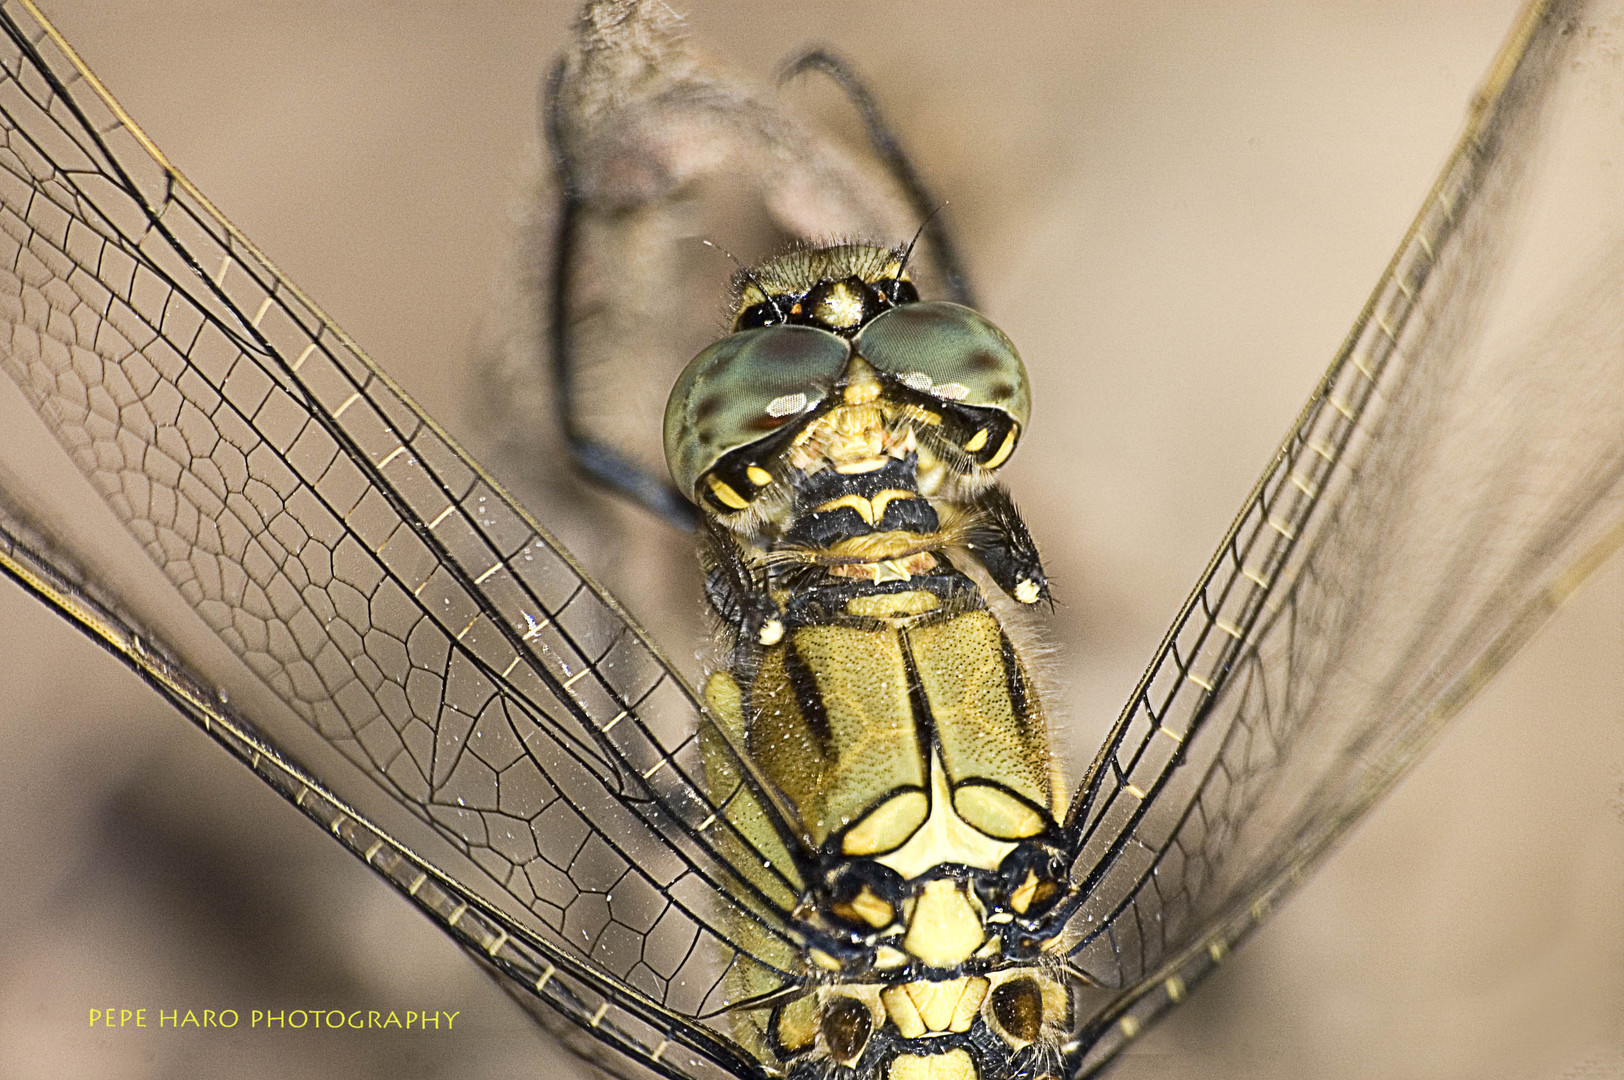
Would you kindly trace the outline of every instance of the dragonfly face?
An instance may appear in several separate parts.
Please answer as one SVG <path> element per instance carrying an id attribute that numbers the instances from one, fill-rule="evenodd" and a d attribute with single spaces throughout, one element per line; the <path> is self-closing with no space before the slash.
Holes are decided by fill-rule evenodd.
<path id="1" fill-rule="evenodd" d="M 1135 265 L 1133 254 L 1160 251 L 1160 225 L 1167 222 L 1167 200 L 1152 198 L 1152 193 L 1166 192 L 1145 178 L 1136 182 L 1111 179 L 1129 163 L 1139 161 L 1134 152 L 1110 155 L 1111 167 L 1086 172 L 1088 183 L 1059 185 L 1058 197 L 1041 199 L 1046 215 L 1059 208 L 1083 206 L 1082 214 L 1090 204 L 1082 189 L 1111 190 L 1113 182 L 1124 188 L 1141 188 L 1146 204 L 1155 208 L 1132 218 L 1128 209 L 1114 210 L 1108 217 L 1121 216 L 1141 224 L 1131 242 L 1114 229 L 1086 229 L 1073 245 L 1070 234 L 1057 235 L 1048 245 L 1040 244 L 1030 250 L 1022 247 L 1030 238 L 1044 235 L 1044 229 L 1019 223 L 985 224 L 969 237 L 971 254 L 1012 250 L 1026 253 L 1010 257 L 985 283 L 995 291 L 988 307 L 1019 342 L 1034 371 L 1034 380 L 1038 385 L 1038 420 L 1010 469 L 1015 470 L 1013 484 L 1024 497 L 1023 505 L 1045 543 L 1051 570 L 1058 571 L 1070 612 L 1063 608 L 1053 631 L 1063 642 L 1082 636 L 1091 645 L 1112 641 L 1119 635 L 1134 639 L 1104 651 L 1124 654 L 1117 674 L 1091 674 L 1082 680 L 1083 690 L 1071 689 L 1071 693 L 1085 694 L 1097 681 L 1111 684 L 1095 698 L 1095 705 L 1055 710 L 1081 723 L 1083 718 L 1111 714 L 1193 571 L 1209 548 L 1269 444 L 1286 420 L 1320 361 L 1326 355 L 1371 276 L 1391 245 L 1459 115 L 1459 103 L 1470 74 L 1481 68 L 1481 60 L 1507 20 L 1499 12 L 1483 15 L 1484 28 L 1468 48 L 1463 37 L 1452 31 L 1441 31 L 1429 25 L 1402 27 L 1408 36 L 1400 36 L 1394 51 L 1371 46 L 1370 57 L 1401 50 L 1396 47 L 1404 41 L 1419 37 L 1432 41 L 1432 49 L 1459 46 L 1464 55 L 1450 65 L 1456 75 L 1452 84 L 1438 88 L 1441 101 L 1433 129 L 1416 135 L 1401 147 L 1386 148 L 1379 155 L 1366 151 L 1357 156 L 1404 162 L 1408 158 L 1418 159 L 1410 175 L 1380 178 L 1391 186 L 1393 205 L 1388 220 L 1348 224 L 1340 234 L 1317 234 L 1309 242 L 1281 241 L 1291 255 L 1260 257 L 1254 270 L 1237 270 L 1229 260 L 1205 250 L 1187 260 L 1192 264 L 1222 266 L 1214 281 L 1180 284 L 1175 295 L 1184 299 L 1168 304 L 1166 294 L 1120 279 L 1115 271 L 1100 292 L 1101 281 L 1085 276 L 1076 267 L 1083 258 L 1077 251 L 1096 251 L 1102 263 L 1118 269 Z M 1265 949 L 1268 961 L 1301 971 L 1299 966 L 1319 956 L 1326 966 L 1338 969 L 1334 980 L 1324 969 L 1311 975 L 1286 976 L 1290 986 L 1313 986 L 1302 994 L 1302 1004 L 1288 1007 L 1302 1010 L 1307 1041 L 1335 1038 L 1309 1021 L 1323 1013 L 1312 1003 L 1328 986 L 1338 986 L 1340 994 L 1363 993 L 1368 979 L 1370 996 L 1361 998 L 1369 1009 L 1391 1019 L 1406 1014 L 1433 1016 L 1433 1021 L 1384 1025 L 1383 1032 L 1415 1031 L 1416 1043 L 1391 1053 L 1416 1061 L 1415 1056 L 1440 1053 L 1437 1013 L 1427 1011 L 1463 992 L 1457 980 L 1426 982 L 1423 974 L 1414 975 L 1415 983 L 1344 971 L 1338 961 L 1325 957 L 1328 946 L 1323 930 L 1307 925 L 1311 908 L 1346 920 L 1350 909 L 1360 929 L 1361 951 L 1393 949 L 1384 959 L 1372 959 L 1376 971 L 1425 969 L 1437 962 L 1434 930 L 1447 923 L 1452 934 L 1455 920 L 1439 920 L 1438 923 L 1423 922 L 1413 930 L 1414 939 L 1405 936 L 1404 923 L 1394 916 L 1393 908 L 1407 909 L 1417 882 L 1393 883 L 1363 894 L 1363 899 L 1345 903 L 1327 897 L 1323 902 L 1316 891 L 1307 892 L 1272 934 L 1263 936 L 1238 962 L 1262 983 L 1269 978 L 1258 970 Z M 1460 799 L 1482 799 L 1475 811 L 1464 810 L 1459 799 L 1409 800 L 1407 804 L 1418 820 L 1413 829 L 1387 824 L 1379 817 L 1372 828 L 1386 834 L 1404 851 L 1414 851 L 1418 835 L 1432 835 L 1439 814 L 1459 814 L 1465 819 L 1508 813 L 1504 796 L 1488 797 L 1477 791 L 1485 770 L 1501 779 L 1491 782 L 1500 792 L 1526 784 L 1564 797 L 1581 797 L 1588 784 L 1566 782 L 1576 774 L 1587 775 L 1582 761 L 1563 766 L 1555 753 L 1566 752 L 1543 746 L 1516 749 L 1513 753 L 1530 761 L 1526 769 L 1549 769 L 1543 782 L 1532 779 L 1536 773 L 1519 769 L 1511 773 L 1494 773 L 1495 759 L 1479 760 L 1446 742 L 1443 753 L 1463 770 Z M 417 332 L 395 328 L 413 325 L 410 320 L 421 318 L 414 305 L 387 304 L 373 295 L 373 270 L 399 261 L 390 256 L 370 254 L 356 241 L 345 240 L 341 246 L 352 253 L 344 261 L 346 272 L 337 276 L 354 278 L 354 292 L 349 291 L 349 281 L 310 284 L 313 292 L 340 312 L 340 319 L 376 351 L 393 371 L 398 358 L 409 361 L 412 349 L 383 342 L 428 337 L 442 324 L 426 319 L 427 326 Z M 1110 365 L 1109 379 L 1136 377 L 1131 372 L 1153 379 L 1161 378 L 1182 388 L 1176 395 L 1172 390 L 1140 390 L 1128 386 L 1108 397 L 1116 404 L 1091 411 L 1076 412 L 1087 401 L 1072 396 L 1106 401 L 1107 395 L 1097 386 L 1101 376 L 1080 371 L 1074 352 L 1068 352 L 1079 332 L 1074 307 L 1078 297 L 1101 296 L 1091 321 L 1104 327 L 1105 336 L 1119 347 L 1110 351 L 1122 361 Z M 1326 289 L 1333 296 L 1327 301 L 1328 313 L 1316 331 L 1295 325 L 1280 332 L 1276 297 L 1279 294 L 1264 290 L 1267 299 L 1240 299 L 1224 290 L 1234 288 L 1238 281 L 1258 280 L 1272 269 L 1291 262 L 1290 285 L 1319 286 L 1337 280 L 1346 265 L 1346 276 Z M 1084 545 L 1102 547 L 1108 553 L 1140 548 L 1156 564 L 1167 563 L 1166 572 L 1139 572 L 1141 576 L 1154 578 L 1148 585 L 1154 595 L 1131 603 L 1145 605 L 1144 614 L 1122 618 L 1128 628 L 1100 627 L 1088 611 L 1123 611 L 1129 593 L 1118 594 L 1114 586 L 1099 583 L 1117 575 L 1108 569 L 1095 569 L 1096 563 L 1078 556 Z M 1127 506 L 1105 504 L 1113 490 L 1121 490 L 1126 469 L 1165 474 L 1168 469 L 1152 460 L 1161 454 L 1138 454 L 1114 449 L 1132 445 L 1135 440 L 1157 445 L 1173 445 L 1165 441 L 1189 433 L 1189 447 L 1180 451 L 1168 450 L 1168 460 L 1195 462 L 1205 471 L 1188 487 L 1169 488 L 1164 480 L 1144 480 L 1151 487 L 1134 489 L 1178 493 L 1140 501 L 1137 497 Z M 1236 332 L 1247 344 L 1234 346 L 1232 357 L 1221 340 L 1214 344 L 1204 328 L 1191 337 L 1180 326 L 1177 346 L 1142 342 L 1127 331 L 1113 327 L 1156 325 L 1170 317 L 1188 318 L 1203 328 L 1232 325 L 1232 319 L 1247 318 L 1250 310 L 1267 310 L 1270 314 L 1258 319 L 1259 330 Z M 1215 1000 L 1193 1006 L 1209 1017 L 1214 1009 L 1223 1012 L 1226 1026 L 1236 1018 L 1251 1018 L 1259 1025 L 1252 1035 L 1235 1034 L 1236 1045 L 1319 1045 L 1316 1041 L 1300 1044 L 1294 1040 L 1283 1040 L 1279 1033 L 1281 1023 L 1273 1005 L 1267 1010 L 1230 997 L 1221 1009 Z M 1188 213 L 1188 227 L 1174 227 L 1183 239 L 1169 247 L 1164 266 L 1182 266 L 1184 260 L 1176 257 L 1191 241 L 1202 242 L 1211 223 L 1234 219 L 1233 204 L 1207 205 L 1199 201 L 1204 192 L 1192 189 L 1183 193 L 1178 212 Z M 1605 827 L 1605 800 L 1599 800 L 1586 810 L 1559 815 L 1545 828 L 1530 826 L 1526 810 L 1506 821 L 1508 829 L 1489 829 L 1498 834 L 1515 834 L 1512 824 L 1543 836 L 1562 835 L 1576 844 L 1574 850 L 1596 850 L 1605 843 L 1580 844 L 1569 830 L 1574 822 L 1583 821 L 1589 829 Z M 1171 401 L 1184 400 L 1183 390 L 1196 386 L 1190 397 L 1203 402 L 1203 408 L 1194 412 L 1203 416 L 1209 399 L 1234 392 L 1223 411 L 1226 416 L 1234 415 L 1230 410 L 1256 401 L 1260 416 L 1218 425 L 1222 430 L 1212 431 L 1212 425 L 1186 424 L 1187 417 Z M 1369 192 L 1376 180 L 1365 176 L 1348 196 L 1335 196 L 1319 190 L 1329 174 L 1341 181 L 1347 170 L 1307 166 L 1305 170 L 1314 183 L 1297 182 L 1258 201 L 1272 209 L 1290 201 L 1273 196 L 1312 188 L 1314 198 L 1324 198 L 1329 206 L 1353 203 L 1360 192 Z M 117 91 L 133 98 L 135 91 L 123 89 L 131 85 L 131 76 L 106 71 L 110 63 L 116 63 L 125 46 L 113 42 L 97 52 L 93 43 L 97 25 L 73 27 L 69 38 L 85 43 L 87 53 Z M 1523 984 L 1542 963 L 1536 954 L 1507 966 L 1513 970 L 1480 971 L 1469 980 L 1475 996 L 1489 988 Z M 1392 131 L 1395 124 L 1409 120 L 1417 110 L 1413 106 L 1413 87 L 1392 89 L 1405 103 L 1395 107 L 1393 114 L 1355 123 L 1355 135 L 1367 136 L 1371 130 Z M 1261 352 L 1303 360 L 1306 371 L 1263 379 L 1259 385 L 1242 387 L 1239 380 L 1250 377 L 1264 358 Z M 1259 142 L 1334 145 L 1353 143 L 1323 134 L 1320 124 L 1332 122 L 1330 109 L 1315 109 L 1319 117 L 1313 126 L 1313 139 L 1300 129 L 1273 136 L 1265 135 Z M 230 181 L 211 176 L 201 179 L 205 188 L 230 212 L 253 203 L 257 197 L 251 183 L 233 195 L 225 190 Z M 313 271 L 299 264 L 299 252 L 307 240 L 291 233 L 272 241 L 267 246 L 285 262 L 294 264 L 295 276 L 308 284 Z M 1378 861 L 1362 840 L 1348 853 L 1359 861 L 1359 870 L 1369 879 L 1388 882 L 1394 872 L 1394 862 Z M 1258 118 L 1262 101 L 1275 100 L 1283 77 L 1258 68 L 1256 76 L 1268 88 L 1244 99 L 1244 107 L 1237 111 Z M 268 229 L 277 229 L 277 218 L 291 221 L 309 220 L 310 207 L 266 212 L 263 220 L 247 222 L 249 233 L 262 238 Z M 1201 353 L 1193 374 L 1159 376 L 1156 364 L 1170 352 Z M 1343 1046 L 1335 1051 L 1323 1051 L 1339 1060 L 1355 1054 L 1384 1054 L 1399 1040 L 1360 1038 L 1356 1046 Z M 514 108 L 513 130 L 520 130 L 531 123 L 530 98 L 534 79 L 528 73 L 511 96 L 525 101 Z M 1206 147 L 1176 139 L 1176 133 L 1158 131 L 1140 156 L 1151 157 L 1158 148 L 1178 143 L 1182 157 L 1206 152 Z M 984 79 L 981 94 L 996 94 L 999 102 L 1010 100 L 1009 115 L 1030 113 L 1015 107 L 1023 98 L 994 78 Z M 1359 875 L 1351 868 L 1335 862 L 1327 872 L 1334 880 L 1317 886 L 1320 891 L 1334 885 L 1338 890 L 1357 888 Z M 1133 540 L 1101 536 L 1101 520 L 1124 520 L 1122 517 L 1110 517 L 1108 511 L 1124 512 L 1129 523 L 1145 521 L 1123 527 L 1136 529 Z M 166 133 L 159 140 L 184 166 L 210 152 L 206 146 L 188 151 L 177 149 L 177 138 L 184 138 L 183 132 Z M 1490 930 L 1490 937 L 1501 947 L 1529 940 L 1531 933 L 1502 926 Z M 763 48 L 762 63 L 770 62 L 788 44 L 801 40 L 802 31 L 786 29 L 771 48 Z M 157 118 L 167 108 L 161 95 L 137 103 L 132 108 L 138 118 Z M 69 727 L 68 712 L 60 703 L 52 705 L 50 725 L 28 725 L 30 731 L 45 731 Z M 1221 479 L 1213 461 L 1216 445 L 1231 452 L 1237 460 L 1232 473 Z M 1241 315 L 1206 313 L 1207 297 L 1229 295 L 1228 303 L 1242 309 Z M 1507 854 L 1498 845 L 1484 853 L 1490 866 L 1522 865 L 1524 860 Z M 1110 116 L 1097 101 L 1060 111 L 1074 116 Z M 1073 661 L 1091 666 L 1098 662 L 1092 649 L 1066 648 L 1068 667 Z M 1113 85 L 1163 85 L 1152 73 L 1111 79 Z M 447 336 L 457 339 L 447 349 L 434 350 L 435 356 L 426 357 L 425 368 L 457 350 L 466 337 L 461 331 Z M 1526 916 L 1531 927 L 1547 927 L 1548 907 L 1536 903 Z M 945 189 L 954 197 L 953 214 L 974 213 L 974 207 L 958 196 L 958 189 L 950 181 Z M 1318 52 L 1343 56 L 1349 48 L 1339 32 Z M 164 62 L 157 57 L 141 65 L 160 73 L 186 67 L 185 62 Z M 1189 30 L 1190 38 L 1217 39 L 1221 21 L 1202 24 L 1205 30 Z M 436 380 L 424 375 L 409 384 L 420 396 L 430 397 Z M 1097 131 L 1074 137 L 1089 148 L 1088 157 L 1105 156 L 1098 148 Z M 458 157 L 446 169 L 457 176 L 454 187 L 467 182 L 464 157 Z M 440 296 L 462 286 L 450 280 L 432 285 L 421 291 Z M 865 67 L 878 75 L 889 67 L 885 58 L 870 59 L 858 52 Z M 243 845 L 261 829 L 269 811 L 254 814 Z M 1230 147 L 1246 146 L 1250 128 L 1220 140 Z M 899 99 L 887 80 L 880 83 L 882 98 L 906 101 L 907 81 L 902 82 L 904 97 Z M 333 246 L 326 238 L 310 238 L 309 249 L 314 256 Z M 1262 336 L 1277 332 L 1301 333 L 1312 339 L 1288 341 Z M 1095 733 L 1077 738 L 1081 757 L 1093 749 Z M 921 57 L 932 55 L 928 41 L 910 42 L 913 53 Z M 1485 1022 L 1487 1031 L 1517 1026 L 1510 1018 Z M 1483 891 L 1484 884 L 1461 886 L 1462 902 Z M 106 974 L 91 980 L 85 994 L 92 996 L 110 978 Z M 1207 373 L 1223 372 L 1223 380 L 1210 386 L 1195 382 Z M 1206 1049 L 1208 1036 L 1186 1028 L 1184 1035 Z M 1469 1037 L 1442 1040 L 1451 1044 L 1491 1043 L 1490 1039 Z M 1244 244 L 1227 246 L 1237 259 L 1254 255 Z M 915 138 L 923 149 L 935 141 L 934 128 Z M 1171 422 L 1159 435 L 1148 435 L 1149 425 L 1165 419 Z M 1561 709 L 1565 715 L 1583 714 L 1582 706 L 1564 701 Z M 939 80 L 919 79 L 912 85 L 933 87 L 933 96 L 948 91 L 935 89 Z M 1375 30 L 1347 35 L 1360 41 L 1376 41 Z M 1107 567 L 1136 565 L 1109 553 Z M 1280 96 L 1306 101 L 1305 95 L 1312 93 L 1308 87 Z M 1152 521 L 1156 503 L 1171 504 L 1167 514 Z M 1368 243 L 1363 255 L 1349 257 L 1350 244 Z M 1120 422 L 1124 426 L 1121 436 L 1088 433 L 1112 430 L 1111 425 Z M 1357 83 L 1370 93 L 1367 64 Z M 1273 944 L 1274 939 L 1289 934 L 1294 948 Z M 1162 1048 L 1173 1046 L 1174 1035 L 1157 1035 Z M 163 728 L 167 719 L 161 714 L 153 718 L 148 727 Z M 530 1054 L 534 1042 L 525 1037 L 518 1053 Z M 281 1044 L 272 1041 L 257 1052 L 276 1053 Z M 1605 988 L 1590 993 L 1595 1000 L 1610 1000 Z M 1212 171 L 1191 163 L 1191 174 L 1210 175 Z M 1447 899 L 1435 901 L 1440 910 L 1459 907 Z M 905 132 L 914 133 L 905 113 L 898 114 Z M 699 32 L 707 37 L 716 38 L 715 30 L 702 24 Z M 253 986 L 252 974 L 238 975 L 244 981 L 232 985 Z M 374 201 L 393 204 L 396 195 L 379 195 Z M 951 112 L 949 103 L 936 97 L 940 112 Z M 1605 639 L 1599 645 L 1593 639 L 1583 647 L 1608 649 Z M 1202 340 L 1202 350 L 1185 348 L 1190 340 Z M 1555 902 L 1572 894 L 1572 890 L 1557 889 Z M 1053 71 L 1073 70 L 1075 65 L 1053 64 Z M 1150 169 L 1150 177 L 1166 176 L 1167 169 Z M 120 891 L 119 896 L 143 896 L 140 890 Z M 1203 992 L 1203 997 L 1223 989 L 1218 983 Z M 1134 300 L 1129 292 L 1141 292 L 1152 299 Z M 485 64 L 487 70 L 505 70 L 502 63 Z M 1119 315 L 1110 315 L 1103 309 L 1121 305 Z M 553 45 L 542 45 L 537 54 L 551 54 Z M 1559 995 L 1573 984 L 1565 982 L 1552 992 Z M 1565 650 L 1568 664 L 1580 646 Z M 1116 201 L 1118 207 L 1133 207 L 1134 200 Z M 1427 784 L 1429 795 L 1438 790 L 1439 781 Z M 491 203 L 499 202 L 502 192 L 493 189 Z M 1041 165 L 1044 155 L 1033 154 L 1033 165 Z M 289 190 L 306 190 L 302 184 L 288 183 Z M 45 670 L 46 663 L 28 665 L 31 670 Z M 601 572 L 613 574 L 615 567 L 596 567 Z M 1260 170 L 1256 177 L 1266 180 L 1270 170 Z M 1074 426 L 1062 417 L 1076 416 L 1079 420 Z M 943 42 L 936 49 L 946 52 L 951 42 Z M 1372 1065 L 1368 1072 L 1381 1072 L 1384 1066 Z M 324 842 L 320 837 L 312 837 L 312 847 Z M 1017 162 L 1010 171 L 1022 173 L 1022 166 Z M 1573 945 L 1568 951 L 1594 951 Z M 183 984 L 179 997 L 192 992 Z M 479 305 L 479 297 L 470 297 L 470 305 Z M 36 623 L 32 635 L 45 632 Z M 408 212 L 401 218 L 426 217 Z M 1146 401 L 1144 409 L 1134 406 L 1135 401 Z M 298 833 L 304 828 L 299 822 L 291 831 Z M 1076 470 L 1099 470 L 1079 476 Z M 118 1058 L 123 1052 L 115 1049 L 108 1052 Z M 408 292 L 407 283 L 393 291 Z M 355 873 L 364 888 L 365 875 Z M 562 25 L 562 18 L 552 19 L 552 25 Z M 431 405 L 431 411 L 439 415 L 444 411 Z M 1169 1071 L 1179 1071 L 1176 1058 Z M 1178 114 L 1182 108 L 1174 106 L 1168 112 Z M 79 796 L 88 803 L 95 795 Z M 1364 52 L 1350 55 L 1369 59 Z M 367 269 L 357 273 L 355 267 L 364 265 Z M 1200 51 L 1191 49 L 1186 54 L 1194 56 Z M 192 733 L 180 731 L 181 740 Z M 1261 1069 L 1263 1063 L 1247 1060 Z M 1474 953 L 1468 944 L 1462 951 Z M 294 1051 L 287 1051 L 290 1058 L 297 1056 Z"/>

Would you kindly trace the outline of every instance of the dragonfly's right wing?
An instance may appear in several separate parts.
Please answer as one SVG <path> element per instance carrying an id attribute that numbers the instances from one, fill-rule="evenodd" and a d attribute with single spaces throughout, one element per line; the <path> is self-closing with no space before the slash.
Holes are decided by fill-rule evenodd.
<path id="1" fill-rule="evenodd" d="M 1577 584 L 1624 540 L 1624 198 L 1614 165 L 1624 159 L 1624 77 L 1615 43 L 1624 38 L 1624 4 L 1561 0 L 1532 7 L 1496 65 L 1464 137 L 1340 353 L 1238 516 L 1080 788 L 1068 818 L 1082 903 L 1070 918 L 1071 966 L 1105 992 L 1073 1050 L 1080 1071 L 1092 1071 L 1221 959 L 1416 759 L 1438 731 Z"/>

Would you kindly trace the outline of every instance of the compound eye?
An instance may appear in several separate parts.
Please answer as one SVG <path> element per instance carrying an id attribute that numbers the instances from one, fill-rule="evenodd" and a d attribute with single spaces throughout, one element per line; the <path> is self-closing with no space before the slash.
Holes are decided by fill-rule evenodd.
<path id="1" fill-rule="evenodd" d="M 725 337 L 702 351 L 682 372 L 668 400 L 664 421 L 664 444 L 668 466 L 679 489 L 690 498 L 696 498 L 701 479 L 725 456 L 770 436 L 815 412 L 847 365 L 850 352 L 848 342 L 833 334 L 812 327 L 779 325 L 746 330 Z M 728 510 L 743 509 L 755 495 L 753 490 L 740 491 L 724 483 L 725 491 L 713 491 L 714 501 Z M 765 469 L 745 470 L 750 477 L 766 477 Z"/>
<path id="2" fill-rule="evenodd" d="M 917 391 L 966 406 L 999 410 L 1023 428 L 1030 416 L 1030 398 L 1025 368 L 1014 345 L 995 325 L 971 308 L 947 302 L 908 303 L 878 315 L 859 332 L 855 340 L 856 349 L 874 368 Z"/>

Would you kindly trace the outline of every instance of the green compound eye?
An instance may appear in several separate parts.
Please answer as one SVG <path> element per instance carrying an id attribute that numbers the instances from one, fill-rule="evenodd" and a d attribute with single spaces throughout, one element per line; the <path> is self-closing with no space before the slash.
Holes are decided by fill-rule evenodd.
<path id="1" fill-rule="evenodd" d="M 1024 366 L 1013 343 L 993 324 L 973 309 L 947 302 L 923 302 L 904 305 L 877 316 L 855 336 L 855 350 L 882 373 L 915 390 L 967 406 L 998 409 L 1012 418 L 1023 429 L 1030 415 L 1030 395 Z"/>
<path id="2" fill-rule="evenodd" d="M 827 397 L 849 361 L 850 344 L 832 333 L 810 327 L 777 325 L 741 331 L 724 338 L 705 349 L 683 370 L 668 400 L 664 421 L 664 445 L 668 466 L 679 489 L 692 499 L 699 479 L 727 454 L 760 440 L 816 409 Z"/>

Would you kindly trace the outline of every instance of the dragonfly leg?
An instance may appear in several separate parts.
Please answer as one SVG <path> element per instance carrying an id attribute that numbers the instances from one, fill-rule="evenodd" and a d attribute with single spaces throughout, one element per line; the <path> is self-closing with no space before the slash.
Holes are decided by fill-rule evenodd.
<path id="1" fill-rule="evenodd" d="M 993 484 L 970 501 L 978 520 L 968 531 L 966 545 L 1001 589 L 1022 605 L 1044 601 L 1053 603 L 1036 544 L 1003 485 Z"/>
<path id="2" fill-rule="evenodd" d="M 922 231 L 928 242 L 930 259 L 951 301 L 976 308 L 973 290 L 958 252 L 958 246 L 947 223 L 938 213 L 942 206 L 926 185 L 912 160 L 882 115 L 874 98 L 863 81 L 844 59 L 824 49 L 815 47 L 793 57 L 785 65 L 779 82 L 785 82 L 809 71 L 821 72 L 836 84 L 856 108 L 863 122 L 873 149 L 896 179 L 922 222 Z"/>
<path id="3" fill-rule="evenodd" d="M 576 378 L 578 361 L 569 313 L 582 204 L 575 168 L 562 137 L 563 109 L 560 92 L 565 67 L 561 60 L 548 79 L 543 110 L 545 136 L 561 191 L 548 324 L 556 411 L 573 462 L 587 480 L 637 504 L 679 528 L 692 531 L 700 518 L 696 509 L 662 473 L 642 466 L 610 443 L 591 435 L 580 413 Z"/>
<path id="4" fill-rule="evenodd" d="M 705 594 L 723 624 L 733 655 L 732 670 L 747 670 L 762 646 L 774 644 L 783 633 L 782 613 L 771 597 L 765 584 L 750 568 L 736 538 L 712 519 L 704 518 L 700 526 L 703 537 L 701 560 L 705 573 Z"/>

